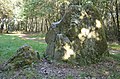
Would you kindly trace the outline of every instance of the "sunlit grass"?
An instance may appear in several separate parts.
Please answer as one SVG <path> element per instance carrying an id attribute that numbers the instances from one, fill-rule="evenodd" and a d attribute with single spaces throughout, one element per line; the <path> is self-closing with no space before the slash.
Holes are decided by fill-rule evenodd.
<path id="1" fill-rule="evenodd" d="M 28 45 L 32 46 L 33 49 L 39 51 L 40 55 L 41 54 L 45 51 L 47 45 L 46 44 L 35 41 L 29 40 L 25 40 L 20 38 L 16 36 L 2 35 L 0 35 L 0 64 L 7 60 L 8 59 L 15 54 L 13 53 L 16 53 L 17 49 L 20 49 L 18 48 L 24 45 L 24 44 L 28 44 Z"/>
<path id="2" fill-rule="evenodd" d="M 119 51 L 113 54 L 110 54 L 111 57 L 116 60 L 120 61 L 120 45 L 116 44 L 113 44 L 109 45 L 110 48 L 114 50 L 115 50 Z"/>
<path id="3" fill-rule="evenodd" d="M 28 37 L 32 38 L 44 38 L 45 36 L 45 34 L 32 34 L 32 35 Z"/>
<path id="4" fill-rule="evenodd" d="M 120 50 L 120 45 L 116 44 L 110 44 L 109 47 L 113 49 Z"/>

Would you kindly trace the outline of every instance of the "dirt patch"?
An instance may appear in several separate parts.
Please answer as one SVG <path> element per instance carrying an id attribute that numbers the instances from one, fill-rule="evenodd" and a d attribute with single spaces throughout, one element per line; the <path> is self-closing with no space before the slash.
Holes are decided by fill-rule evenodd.
<path id="1" fill-rule="evenodd" d="M 38 37 L 40 38 L 30 37 L 36 34 L 4 34 L 6 35 L 17 36 L 23 39 L 36 41 L 43 43 L 47 43 L 45 41 L 45 37 Z"/>
<path id="2" fill-rule="evenodd" d="M 120 50 L 116 50 L 112 49 L 108 52 L 110 52 L 110 54 L 120 54 Z"/>
<path id="3" fill-rule="evenodd" d="M 49 62 L 47 60 L 43 59 L 44 60 L 37 62 L 35 65 L 35 63 L 30 67 L 20 69 L 16 70 L 12 70 L 6 71 L 0 73 L 0 78 L 3 79 L 19 79 L 17 78 L 24 79 L 110 79 L 108 78 L 113 79 L 119 79 L 120 77 L 120 63 L 116 62 L 118 61 L 110 60 L 111 59 L 107 60 L 106 60 L 97 64 L 93 64 L 89 66 L 73 66 L 66 63 L 64 65 L 63 63 Z"/>

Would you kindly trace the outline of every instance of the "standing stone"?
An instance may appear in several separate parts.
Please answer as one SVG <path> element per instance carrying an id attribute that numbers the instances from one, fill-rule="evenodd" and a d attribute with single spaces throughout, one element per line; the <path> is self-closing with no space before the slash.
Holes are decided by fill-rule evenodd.
<path id="1" fill-rule="evenodd" d="M 26 66 L 30 66 L 30 65 L 38 60 L 40 60 L 40 57 L 38 51 L 32 50 L 34 49 L 30 46 L 26 44 L 22 46 L 17 50 L 16 54 L 9 59 L 4 63 L 2 67 L 4 68 L 2 68 L 3 70 L 10 69 L 16 69 L 21 68 Z"/>
<path id="2" fill-rule="evenodd" d="M 56 26 L 56 28 L 52 28 L 52 26 L 46 35 L 46 41 L 48 45 L 46 52 L 46 54 L 47 56 L 52 58 L 56 60 L 66 60 L 73 63 L 83 65 L 87 65 L 92 63 L 96 63 L 102 60 L 104 57 L 109 55 L 108 49 L 107 46 L 106 38 L 105 36 L 103 23 L 100 15 L 99 12 L 95 6 L 91 5 L 87 5 L 86 7 L 82 8 L 81 7 L 81 6 L 77 4 L 78 5 L 71 5 L 69 6 L 69 10 L 66 14 L 66 15 L 61 22 L 61 23 Z"/>

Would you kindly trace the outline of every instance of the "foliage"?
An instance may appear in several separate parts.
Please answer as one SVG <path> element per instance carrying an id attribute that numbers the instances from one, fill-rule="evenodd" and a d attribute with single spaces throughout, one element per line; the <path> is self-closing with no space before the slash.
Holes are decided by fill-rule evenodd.
<path id="1" fill-rule="evenodd" d="M 42 17 L 47 15 L 52 12 L 55 12 L 53 11 L 54 5 L 54 3 L 53 5 L 51 0 L 46 1 L 48 0 L 27 0 L 25 1 L 24 2 L 23 7 L 22 16 L 27 17 L 33 17 L 38 16 Z"/>
<path id="2" fill-rule="evenodd" d="M 92 5 L 96 7 L 97 10 L 99 10 L 99 13 L 101 16 L 105 26 L 106 36 L 108 41 L 116 41 L 119 37 L 119 16 L 118 14 L 120 13 L 119 9 L 120 1 L 114 0 L 0 0 L 0 6 L 1 4 L 0 11 L 0 17 L 4 17 L 6 16 L 12 18 L 17 19 L 18 23 L 17 26 L 14 26 L 14 22 L 12 26 L 16 28 L 13 30 L 18 30 L 33 31 L 37 32 L 40 31 L 45 32 L 47 31 L 49 27 L 52 22 L 57 21 L 62 17 L 61 13 L 64 13 L 60 10 L 62 9 L 67 10 L 67 8 L 69 4 L 73 4 L 73 2 L 77 4 L 78 4 L 83 7 L 83 9 L 88 5 Z M 35 30 L 28 30 L 30 29 L 37 29 Z"/>
<path id="3" fill-rule="evenodd" d="M 11 16 L 13 14 L 12 9 L 12 5 L 10 5 L 10 0 L 0 0 L 0 17 L 2 18 L 6 16 Z"/>

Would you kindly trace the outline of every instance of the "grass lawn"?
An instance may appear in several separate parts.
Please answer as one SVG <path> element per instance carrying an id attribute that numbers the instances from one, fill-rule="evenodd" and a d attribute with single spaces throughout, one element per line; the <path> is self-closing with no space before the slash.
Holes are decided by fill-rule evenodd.
<path id="1" fill-rule="evenodd" d="M 4 61 L 8 59 L 13 55 L 14 55 L 15 52 L 16 54 L 17 49 L 20 49 L 18 48 L 25 44 L 27 44 L 31 46 L 32 46 L 33 49 L 39 51 L 40 55 L 41 54 L 45 51 L 47 45 L 46 44 L 35 41 L 22 39 L 16 36 L 4 35 L 0 35 L 0 64 L 4 62 Z"/>
<path id="2" fill-rule="evenodd" d="M 28 37 L 30 38 L 44 38 L 45 36 L 45 34 L 30 34 L 32 35 Z"/>
<path id="3" fill-rule="evenodd" d="M 110 47 L 110 48 L 118 52 L 115 53 L 113 54 L 110 54 L 111 57 L 116 60 L 120 61 L 120 45 L 116 44 L 112 44 L 108 46 Z"/>

